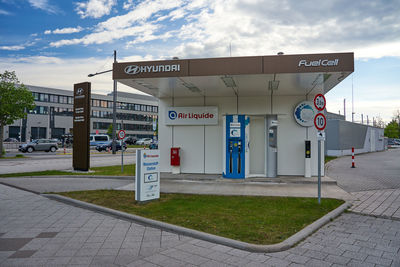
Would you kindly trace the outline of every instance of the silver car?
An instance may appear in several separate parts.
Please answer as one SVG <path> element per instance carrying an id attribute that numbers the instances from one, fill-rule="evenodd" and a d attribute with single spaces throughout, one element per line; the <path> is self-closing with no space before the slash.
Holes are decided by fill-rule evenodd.
<path id="1" fill-rule="evenodd" d="M 24 152 L 32 153 L 34 151 L 43 151 L 50 152 L 48 151 L 55 152 L 58 148 L 58 146 L 57 141 L 50 139 L 38 139 L 19 146 L 19 151 Z"/>

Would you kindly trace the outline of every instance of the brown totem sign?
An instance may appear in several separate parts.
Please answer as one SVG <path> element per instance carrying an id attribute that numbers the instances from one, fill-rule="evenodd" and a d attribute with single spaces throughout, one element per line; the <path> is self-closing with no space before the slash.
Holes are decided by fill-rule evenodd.
<path id="1" fill-rule="evenodd" d="M 73 122 L 73 166 L 74 170 L 88 171 L 90 167 L 90 152 L 89 148 L 90 123 L 90 115 L 91 83 L 87 82 L 83 82 L 85 83 L 74 84 L 74 99 Z"/>

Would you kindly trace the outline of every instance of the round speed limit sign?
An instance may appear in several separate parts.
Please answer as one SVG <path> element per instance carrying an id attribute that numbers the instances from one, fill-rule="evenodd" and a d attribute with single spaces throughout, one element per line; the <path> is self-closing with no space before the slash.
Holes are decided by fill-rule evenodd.
<path id="1" fill-rule="evenodd" d="M 327 123 L 325 115 L 321 113 L 319 113 L 315 116 L 314 120 L 314 124 L 316 128 L 320 131 L 324 130 L 326 126 L 326 121 Z"/>
<path id="2" fill-rule="evenodd" d="M 118 137 L 121 141 L 125 136 L 125 131 L 124 130 L 120 130 L 118 133 Z"/>
<path id="3" fill-rule="evenodd" d="M 325 95 L 319 94 L 317 94 L 314 99 L 314 105 L 318 111 L 321 111 L 325 109 L 326 104 L 326 100 L 324 96 Z"/>

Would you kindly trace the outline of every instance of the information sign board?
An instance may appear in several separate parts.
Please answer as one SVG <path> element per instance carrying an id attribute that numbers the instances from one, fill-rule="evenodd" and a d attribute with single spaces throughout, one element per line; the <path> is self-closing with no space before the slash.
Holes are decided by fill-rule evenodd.
<path id="1" fill-rule="evenodd" d="M 159 173 L 160 155 L 159 150 L 152 150 L 138 149 L 136 153 L 136 162 L 135 191 L 135 200 L 140 202 L 145 201 L 156 199 L 160 198 L 160 171 Z"/>

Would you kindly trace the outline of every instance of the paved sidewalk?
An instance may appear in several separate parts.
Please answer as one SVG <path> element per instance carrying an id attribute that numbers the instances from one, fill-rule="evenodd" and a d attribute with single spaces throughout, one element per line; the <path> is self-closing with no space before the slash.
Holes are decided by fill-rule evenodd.
<path id="1" fill-rule="evenodd" d="M 380 216 L 386 218 L 390 218 L 400 220 L 400 189 L 388 189 L 384 190 L 378 190 L 366 191 L 351 193 L 357 200 L 353 201 L 353 206 L 350 210 L 354 212 L 369 215 L 376 216 Z"/>
<path id="2" fill-rule="evenodd" d="M 350 213 L 344 214 L 318 231 L 295 247 L 287 251 L 276 253 L 252 253 L 187 237 L 140 225 L 47 199 L 41 196 L 12 188 L 0 184 L 0 266 L 168 266 L 344 266 L 400 266 L 400 221 L 395 221 Z"/>

